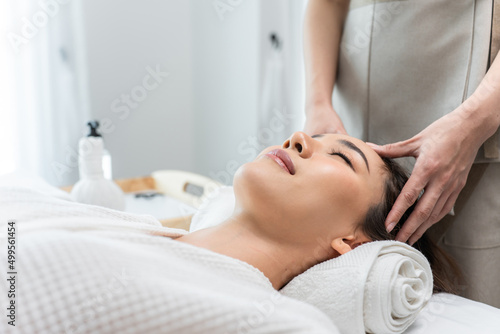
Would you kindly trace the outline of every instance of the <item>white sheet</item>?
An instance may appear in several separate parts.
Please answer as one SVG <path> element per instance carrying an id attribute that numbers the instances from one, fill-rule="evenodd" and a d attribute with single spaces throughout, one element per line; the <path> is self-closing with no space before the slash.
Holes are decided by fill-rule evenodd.
<path id="1" fill-rule="evenodd" d="M 500 333 L 500 310 L 483 303 L 476 302 L 465 298 L 450 294 L 444 293 L 440 293 L 432 296 L 427 306 L 419 315 L 413 325 L 409 327 L 405 334 L 441 334 L 445 333 L 462 334 L 480 333 L 483 334 L 496 334 Z"/>

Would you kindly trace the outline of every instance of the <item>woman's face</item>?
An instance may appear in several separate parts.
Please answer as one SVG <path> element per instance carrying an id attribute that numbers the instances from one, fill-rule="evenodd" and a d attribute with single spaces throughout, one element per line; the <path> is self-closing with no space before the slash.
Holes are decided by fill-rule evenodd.
<path id="1" fill-rule="evenodd" d="M 263 225 L 259 228 L 292 242 L 305 243 L 318 242 L 318 236 L 328 236 L 328 240 L 353 234 L 356 228 L 366 215 L 369 208 L 382 200 L 385 178 L 382 159 L 362 141 L 345 135 L 331 134 L 319 135 L 311 137 L 302 132 L 296 132 L 280 146 L 267 147 L 254 161 L 242 166 L 237 172 L 234 179 L 234 187 L 236 198 L 236 209 Z"/>

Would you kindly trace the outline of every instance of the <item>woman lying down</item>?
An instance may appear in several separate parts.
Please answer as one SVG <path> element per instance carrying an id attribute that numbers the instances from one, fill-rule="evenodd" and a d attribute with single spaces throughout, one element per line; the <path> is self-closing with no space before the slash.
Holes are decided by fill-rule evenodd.
<path id="1" fill-rule="evenodd" d="M 0 332 L 57 333 L 325 333 L 403 332 L 428 300 L 432 291 L 452 291 L 450 265 L 425 236 L 415 245 L 428 259 L 433 270 L 433 281 L 427 260 L 411 246 L 396 242 L 371 242 L 394 239 L 397 229 L 390 234 L 385 231 L 384 220 L 407 179 L 402 169 L 393 161 L 381 158 L 363 142 L 352 137 L 331 134 L 312 137 L 298 131 L 281 145 L 267 148 L 254 161 L 241 166 L 234 178 L 235 208 L 231 217 L 218 225 L 190 233 L 164 227 L 151 216 L 129 214 L 94 206 L 74 203 L 60 195 L 56 197 L 28 188 L 0 188 L 2 224 L 14 219 L 17 225 L 17 317 L 15 328 L 2 321 Z M 402 292 L 401 306 L 395 302 L 398 287 Z M 378 260 L 382 254 L 399 256 Z"/>

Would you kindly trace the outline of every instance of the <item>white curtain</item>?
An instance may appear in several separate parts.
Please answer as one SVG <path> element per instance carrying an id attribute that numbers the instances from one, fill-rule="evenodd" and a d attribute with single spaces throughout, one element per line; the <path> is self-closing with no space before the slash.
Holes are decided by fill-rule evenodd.
<path id="1" fill-rule="evenodd" d="M 8 139 L 0 144 L 0 154 L 6 159 L 5 168 L 0 169 L 0 173 L 6 173 L 14 170 L 27 174 L 40 176 L 54 185 L 67 185 L 75 182 L 78 174 L 76 149 L 78 140 L 82 135 L 88 116 L 82 85 L 82 80 L 78 80 L 77 29 L 77 0 L 46 0 L 42 1 L 28 0 L 2 0 L 0 11 L 4 23 L 2 35 L 7 37 L 1 45 L 2 63 L 2 80 L 8 95 L 4 101 L 0 102 L 2 129 L 8 133 Z"/>
<path id="2" fill-rule="evenodd" d="M 306 0 L 276 0 L 274 1 L 261 1 L 261 13 L 262 41 L 261 49 L 262 71 L 262 86 L 258 119 L 258 138 L 261 148 L 283 142 L 287 138 L 295 131 L 302 130 L 305 118 L 304 113 L 304 73 L 302 42 L 302 29 Z M 270 39 L 271 35 L 275 35 L 274 44 Z"/>

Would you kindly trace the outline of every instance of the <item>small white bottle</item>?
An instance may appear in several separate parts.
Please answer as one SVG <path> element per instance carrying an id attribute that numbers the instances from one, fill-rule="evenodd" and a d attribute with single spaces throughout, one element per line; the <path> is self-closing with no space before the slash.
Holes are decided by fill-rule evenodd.
<path id="1" fill-rule="evenodd" d="M 104 177 L 109 180 L 112 180 L 112 163 L 111 156 L 109 152 L 105 147 L 103 150 L 103 156 L 102 165 L 103 169 Z"/>
<path id="2" fill-rule="evenodd" d="M 125 210 L 125 200 L 123 192 L 113 181 L 104 177 L 103 162 L 104 146 L 102 138 L 97 132 L 98 122 L 94 121 L 87 124 L 90 126 L 90 132 L 88 136 L 80 139 L 79 144 L 79 169 L 80 179 L 75 185 L 72 190 L 71 195 L 74 200 L 82 203 L 98 205 L 118 210 Z"/>

